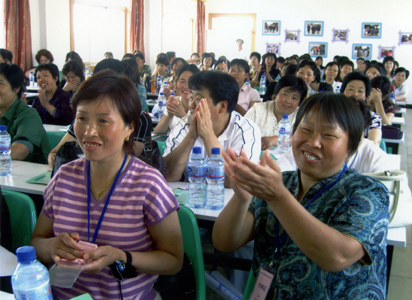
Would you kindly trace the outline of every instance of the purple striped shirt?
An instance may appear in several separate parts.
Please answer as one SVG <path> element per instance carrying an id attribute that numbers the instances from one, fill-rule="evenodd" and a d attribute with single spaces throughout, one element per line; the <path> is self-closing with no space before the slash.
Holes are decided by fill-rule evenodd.
<path id="1" fill-rule="evenodd" d="M 100 246 L 107 245 L 132 252 L 137 251 L 151 251 L 154 246 L 147 227 L 162 221 L 168 215 L 179 208 L 176 198 L 163 177 L 158 171 L 134 157 L 133 157 L 120 176 L 108 206 L 95 243 Z M 43 212 L 46 216 L 53 219 L 53 231 L 56 236 L 63 232 L 78 232 L 81 240 L 87 241 L 87 165 L 84 157 L 61 167 L 48 185 L 44 193 L 44 202 Z M 105 267 L 100 273 L 96 274 L 81 273 L 71 290 L 52 286 L 54 299 L 69 299 L 86 292 L 91 294 L 94 299 L 120 299 L 120 295 L 117 281 L 111 273 L 109 267 Z M 156 294 L 153 288 L 158 276 L 139 273 L 138 277 L 124 280 L 122 282 L 123 299 L 154 299 Z M 107 196 L 98 201 L 91 197 L 90 213 L 91 217 L 90 240 L 91 241 L 99 218 L 102 212 Z"/>

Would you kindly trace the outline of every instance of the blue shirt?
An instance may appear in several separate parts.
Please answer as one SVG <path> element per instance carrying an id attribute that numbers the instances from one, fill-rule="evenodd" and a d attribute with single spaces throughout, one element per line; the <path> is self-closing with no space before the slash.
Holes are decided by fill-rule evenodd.
<path id="1" fill-rule="evenodd" d="M 276 246 L 276 218 L 270 208 L 265 201 L 254 197 L 248 209 L 255 215 L 254 231 L 255 243 L 254 249 L 253 268 L 256 277 L 260 265 L 268 265 L 273 260 L 274 266 L 271 270 L 274 276 L 268 299 L 386 299 L 386 239 L 389 221 L 388 207 L 389 203 L 388 190 L 379 181 L 363 175 L 352 169 L 347 169 L 338 182 L 328 189 L 307 207 L 308 212 L 324 223 L 342 233 L 348 234 L 360 242 L 366 251 L 367 255 L 343 271 L 337 272 L 328 272 L 323 270 L 307 257 L 292 240 L 289 236 L 281 246 L 275 258 L 273 258 Z M 303 206 L 309 203 L 320 190 L 337 179 L 339 173 L 318 182 L 307 191 L 301 201 Z M 295 198 L 298 194 L 299 187 L 298 171 L 283 173 L 283 181 L 286 187 Z M 281 224 L 279 224 L 279 240 L 283 241 L 286 234 Z"/>

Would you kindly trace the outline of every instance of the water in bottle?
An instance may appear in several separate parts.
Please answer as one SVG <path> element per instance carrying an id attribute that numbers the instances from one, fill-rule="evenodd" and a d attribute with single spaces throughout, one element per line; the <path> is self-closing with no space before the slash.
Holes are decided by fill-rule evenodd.
<path id="1" fill-rule="evenodd" d="M 225 187 L 224 186 L 225 175 L 224 166 L 224 161 L 220 154 L 220 148 L 211 148 L 211 155 L 207 163 L 207 208 L 214 210 L 219 210 L 223 208 L 224 204 Z"/>
<path id="2" fill-rule="evenodd" d="M 204 161 L 202 153 L 201 147 L 194 147 L 188 164 L 189 186 L 189 206 L 195 208 L 204 208 L 206 204 L 206 175 L 207 171 Z"/>
<path id="3" fill-rule="evenodd" d="M 158 76 L 157 79 L 157 84 L 156 93 L 160 93 L 160 90 L 162 86 L 162 81 L 161 76 Z"/>
<path id="4" fill-rule="evenodd" d="M 266 93 L 266 78 L 265 74 L 262 74 L 260 81 L 260 95 L 265 95 Z"/>
<path id="5" fill-rule="evenodd" d="M 11 169 L 12 165 L 11 160 L 11 139 L 10 135 L 6 132 L 7 128 L 6 125 L 0 125 L 0 176 L 5 176 L 11 174 Z"/>
<path id="6" fill-rule="evenodd" d="M 158 106 L 158 110 L 157 115 L 159 120 L 161 119 L 164 113 L 166 103 L 166 99 L 163 92 L 161 92 L 159 98 Z"/>
<path id="7" fill-rule="evenodd" d="M 250 87 L 251 86 L 249 80 L 246 80 L 245 85 Z"/>
<path id="8" fill-rule="evenodd" d="M 278 149 L 278 155 L 281 155 L 287 151 L 289 147 L 289 143 L 291 130 L 291 125 L 288 118 L 288 115 L 285 114 L 279 124 L 278 146 L 277 151 Z"/>
<path id="9" fill-rule="evenodd" d="M 33 72 L 30 72 L 29 79 L 29 83 L 30 87 L 34 87 L 34 76 Z"/>
<path id="10" fill-rule="evenodd" d="M 18 264 L 14 271 L 11 279 L 12 283 L 13 293 L 16 300 L 36 299 L 45 300 L 53 299 L 50 285 L 49 274 L 46 267 L 36 260 L 36 255 L 34 247 L 30 246 L 25 246 L 17 249 L 16 253 Z"/>

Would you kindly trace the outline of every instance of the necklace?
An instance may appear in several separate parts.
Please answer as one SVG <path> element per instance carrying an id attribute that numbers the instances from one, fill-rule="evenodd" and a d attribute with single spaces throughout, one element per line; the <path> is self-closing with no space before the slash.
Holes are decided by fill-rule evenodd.
<path id="1" fill-rule="evenodd" d="M 105 186 L 100 192 L 96 193 L 92 187 L 90 183 L 90 188 L 93 195 L 96 200 L 99 201 L 102 195 L 112 183 L 114 180 L 116 176 L 116 175 L 111 179 L 110 179 L 108 183 Z"/>

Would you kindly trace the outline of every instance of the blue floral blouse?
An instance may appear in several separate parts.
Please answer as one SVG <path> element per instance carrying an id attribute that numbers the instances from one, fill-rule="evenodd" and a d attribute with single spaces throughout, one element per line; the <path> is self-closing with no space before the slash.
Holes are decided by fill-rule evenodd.
<path id="1" fill-rule="evenodd" d="M 388 207 L 389 203 L 388 191 L 385 186 L 375 179 L 362 175 L 355 170 L 346 169 L 338 182 L 328 189 L 307 207 L 308 211 L 319 220 L 342 233 L 348 234 L 360 242 L 368 254 L 356 263 L 342 271 L 333 273 L 324 271 L 308 258 L 289 237 L 285 238 L 286 234 L 281 224 L 278 225 L 279 239 L 277 240 L 276 218 L 270 208 L 265 201 L 254 197 L 248 209 L 255 215 L 254 230 L 255 244 L 254 248 L 253 269 L 256 277 L 261 265 L 268 266 L 273 259 L 273 266 L 270 271 L 275 275 L 267 299 L 386 299 L 386 239 L 389 221 Z M 309 203 L 320 190 L 337 179 L 339 173 L 320 181 L 310 188 L 301 200 L 303 206 Z M 286 187 L 296 198 L 299 190 L 298 171 L 283 173 L 283 181 Z M 284 241 L 274 259 L 276 241 Z"/>

